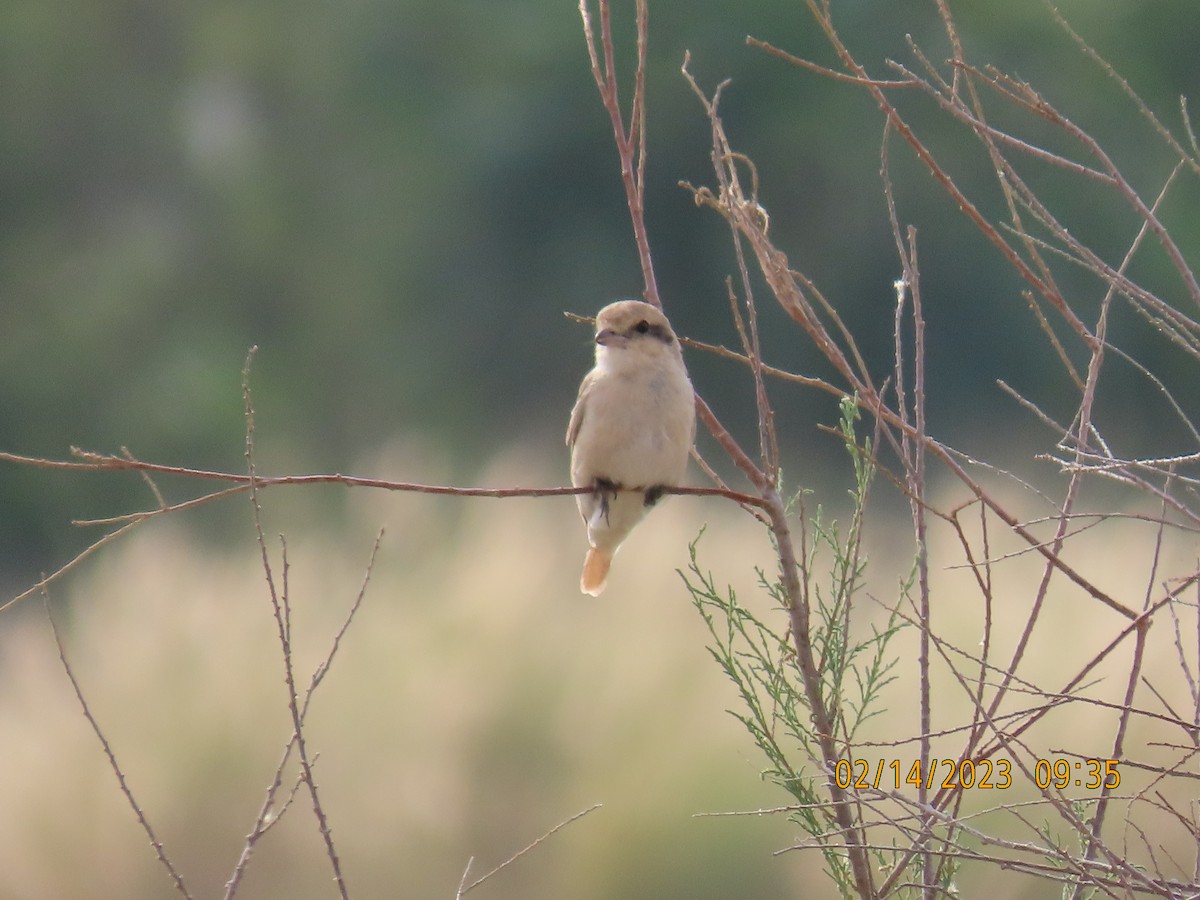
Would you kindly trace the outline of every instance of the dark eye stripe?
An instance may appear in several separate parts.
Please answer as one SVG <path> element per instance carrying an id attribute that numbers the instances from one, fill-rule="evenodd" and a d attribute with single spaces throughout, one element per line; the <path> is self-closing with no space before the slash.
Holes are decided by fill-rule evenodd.
<path id="1" fill-rule="evenodd" d="M 643 320 L 638 323 L 631 330 L 631 337 L 645 336 L 649 337 L 653 337 L 668 345 L 672 343 L 674 339 L 668 328 L 660 324 L 651 324 Z"/>

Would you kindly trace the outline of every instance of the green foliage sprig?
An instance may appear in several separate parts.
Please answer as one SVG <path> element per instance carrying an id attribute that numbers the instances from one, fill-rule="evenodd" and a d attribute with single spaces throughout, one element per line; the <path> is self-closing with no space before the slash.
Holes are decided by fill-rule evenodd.
<path id="1" fill-rule="evenodd" d="M 698 553 L 703 529 L 689 545 L 689 570 L 680 574 L 711 637 L 707 651 L 736 688 L 740 707 L 728 711 L 744 726 L 767 761 L 763 777 L 785 789 L 795 802 L 788 814 L 822 849 L 830 876 L 846 896 L 854 893 L 853 881 L 839 827 L 821 786 L 832 776 L 824 767 L 790 635 L 779 632 L 741 601 L 733 587 L 719 588 L 712 573 L 701 568 Z M 847 533 L 843 536 L 835 519 L 827 521 L 820 506 L 811 521 L 804 516 L 803 491 L 794 495 L 788 511 L 800 519 L 805 554 L 799 567 L 804 591 L 816 600 L 810 606 L 819 623 L 813 631 L 824 700 L 848 759 L 861 725 L 884 710 L 882 697 L 898 659 L 888 649 L 890 641 L 906 624 L 893 608 L 882 627 L 870 623 L 868 636 L 857 638 L 851 632 L 854 601 L 861 594 L 868 562 L 861 549 L 864 514 L 875 469 L 870 438 L 859 443 L 856 430 L 860 410 L 849 397 L 841 405 L 839 428 L 854 466 L 854 486 L 850 491 L 853 508 Z M 758 582 L 778 612 L 787 610 L 787 593 L 781 579 L 758 569 Z M 901 586 L 902 601 L 911 585 L 911 578 Z"/>

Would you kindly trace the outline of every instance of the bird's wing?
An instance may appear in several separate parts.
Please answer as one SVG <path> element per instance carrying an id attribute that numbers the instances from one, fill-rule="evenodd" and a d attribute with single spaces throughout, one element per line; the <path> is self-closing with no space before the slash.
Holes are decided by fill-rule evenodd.
<path id="1" fill-rule="evenodd" d="M 568 447 L 573 447 L 579 433 L 584 416 L 587 398 L 595 381 L 595 370 L 587 374 L 581 383 L 577 400 L 572 410 L 565 440 Z"/>

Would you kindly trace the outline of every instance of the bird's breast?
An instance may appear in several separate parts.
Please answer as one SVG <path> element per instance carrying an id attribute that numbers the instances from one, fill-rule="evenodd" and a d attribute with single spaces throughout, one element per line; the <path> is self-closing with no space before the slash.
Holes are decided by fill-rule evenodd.
<path id="1" fill-rule="evenodd" d="M 609 374 L 597 381 L 587 401 L 587 408 L 575 446 L 574 481 L 583 485 L 598 476 L 629 487 L 680 483 L 685 472 L 694 428 L 693 396 L 690 383 L 682 372 L 658 371 L 649 373 Z"/>

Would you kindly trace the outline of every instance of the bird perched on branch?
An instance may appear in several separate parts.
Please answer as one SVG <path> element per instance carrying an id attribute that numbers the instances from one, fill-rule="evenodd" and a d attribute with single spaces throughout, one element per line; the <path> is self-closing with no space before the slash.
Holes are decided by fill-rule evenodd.
<path id="1" fill-rule="evenodd" d="M 638 300 L 622 300 L 604 307 L 596 317 L 595 366 L 583 379 L 566 434 L 566 442 L 571 451 L 571 476 L 574 487 L 590 487 L 592 492 L 575 495 L 586 528 L 589 545 L 580 581 L 581 591 L 596 597 L 603 591 L 612 558 L 627 535 L 661 497 L 664 489 L 682 483 L 695 434 L 694 395 L 677 339 L 666 317 L 656 306 Z"/>

